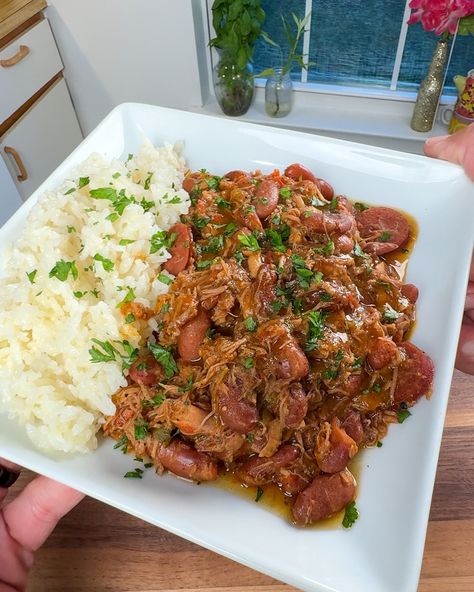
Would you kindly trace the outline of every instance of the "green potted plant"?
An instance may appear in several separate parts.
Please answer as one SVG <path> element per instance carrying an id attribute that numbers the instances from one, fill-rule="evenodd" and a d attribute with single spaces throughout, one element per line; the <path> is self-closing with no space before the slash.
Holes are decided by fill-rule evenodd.
<path id="1" fill-rule="evenodd" d="M 268 115 L 274 117 L 282 117 L 286 115 L 291 111 L 292 101 L 292 94 L 293 87 L 290 75 L 292 70 L 295 65 L 299 65 L 302 69 L 307 69 L 314 62 L 305 62 L 303 58 L 303 54 L 298 52 L 298 45 L 308 23 L 311 12 L 300 19 L 292 12 L 292 22 L 288 22 L 282 14 L 281 16 L 283 29 L 288 43 L 288 48 L 286 55 L 282 46 L 276 42 L 266 33 L 262 31 L 262 38 L 269 44 L 278 49 L 280 63 L 278 67 L 269 68 L 260 73 L 259 76 L 267 76 L 267 80 L 265 88 L 265 108 Z"/>
<path id="2" fill-rule="evenodd" d="M 235 116 L 244 114 L 248 109 L 252 101 L 254 90 L 254 78 L 250 64 L 253 57 L 254 46 L 261 33 L 261 27 L 265 19 L 265 14 L 261 6 L 260 0 L 215 0 L 212 5 L 213 25 L 216 35 L 210 40 L 210 45 L 219 51 L 219 60 L 213 71 L 213 79 L 216 96 L 220 106 L 225 114 Z"/>

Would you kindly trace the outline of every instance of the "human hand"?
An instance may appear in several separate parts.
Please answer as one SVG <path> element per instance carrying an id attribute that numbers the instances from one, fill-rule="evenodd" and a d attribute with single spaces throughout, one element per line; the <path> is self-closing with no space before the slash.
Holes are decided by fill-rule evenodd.
<path id="1" fill-rule="evenodd" d="M 80 493 L 45 477 L 38 477 L 28 484 L 22 492 L 13 500 L 5 506 L 1 508 L 2 503 L 6 496 L 7 490 L 1 483 L 8 484 L 5 480 L 6 474 L 1 472 L 2 467 L 8 471 L 19 472 L 19 467 L 0 459 L 0 592 L 19 592 L 25 590 L 28 573 L 33 564 L 33 554 L 44 542 L 54 529 L 60 519 L 76 505 L 84 496 Z"/>
<path id="2" fill-rule="evenodd" d="M 431 138 L 425 142 L 425 152 L 427 156 L 443 159 L 463 166 L 467 175 L 474 181 L 474 123 L 462 130 L 451 135 Z M 474 374 L 474 259 L 471 264 L 470 275 L 465 305 L 465 309 L 456 360 L 456 367 L 465 373 Z"/>

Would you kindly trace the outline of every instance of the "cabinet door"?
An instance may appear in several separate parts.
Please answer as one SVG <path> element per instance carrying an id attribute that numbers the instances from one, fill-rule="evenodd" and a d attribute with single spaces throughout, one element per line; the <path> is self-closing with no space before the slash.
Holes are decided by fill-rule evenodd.
<path id="1" fill-rule="evenodd" d="M 0 158 L 0 227 L 7 221 L 20 206 L 22 203 L 20 196 L 13 182 L 4 162 Z"/>
<path id="2" fill-rule="evenodd" d="M 71 152 L 82 141 L 82 136 L 74 109 L 71 102 L 65 81 L 60 79 L 1 139 L 0 144 L 0 153 L 7 165 L 17 189 L 23 199 L 27 199 L 31 194 L 46 178 Z M 22 164 L 24 170 L 22 175 Z"/>

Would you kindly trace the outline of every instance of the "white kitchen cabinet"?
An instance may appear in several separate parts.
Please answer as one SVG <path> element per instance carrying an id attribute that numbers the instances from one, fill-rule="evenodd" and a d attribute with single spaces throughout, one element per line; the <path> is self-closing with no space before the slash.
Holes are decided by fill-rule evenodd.
<path id="1" fill-rule="evenodd" d="M 82 135 L 72 103 L 70 99 L 65 81 L 61 79 L 46 92 L 8 131 L 0 140 L 0 153 L 5 162 L 20 195 L 25 200 L 82 140 Z"/>
<path id="2" fill-rule="evenodd" d="M 22 202 L 20 195 L 16 188 L 9 172 L 7 169 L 6 165 L 0 158 L 0 227 L 9 219 L 20 206 Z"/>

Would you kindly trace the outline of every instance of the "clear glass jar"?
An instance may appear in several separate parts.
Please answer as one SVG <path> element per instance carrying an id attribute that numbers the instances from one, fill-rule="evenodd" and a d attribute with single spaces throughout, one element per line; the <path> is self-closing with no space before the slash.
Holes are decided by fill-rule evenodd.
<path id="1" fill-rule="evenodd" d="M 291 111 L 293 98 L 293 86 L 289 71 L 284 74 L 282 68 L 275 68 L 275 74 L 268 77 L 265 86 L 265 108 L 267 115 L 274 117 L 284 117 Z"/>
<path id="2" fill-rule="evenodd" d="M 235 116 L 243 115 L 249 109 L 254 93 L 254 82 L 252 68 L 248 63 L 242 71 L 230 57 L 224 54 L 214 68 L 213 73 L 213 80 L 216 98 L 222 110 L 226 115 Z"/>

